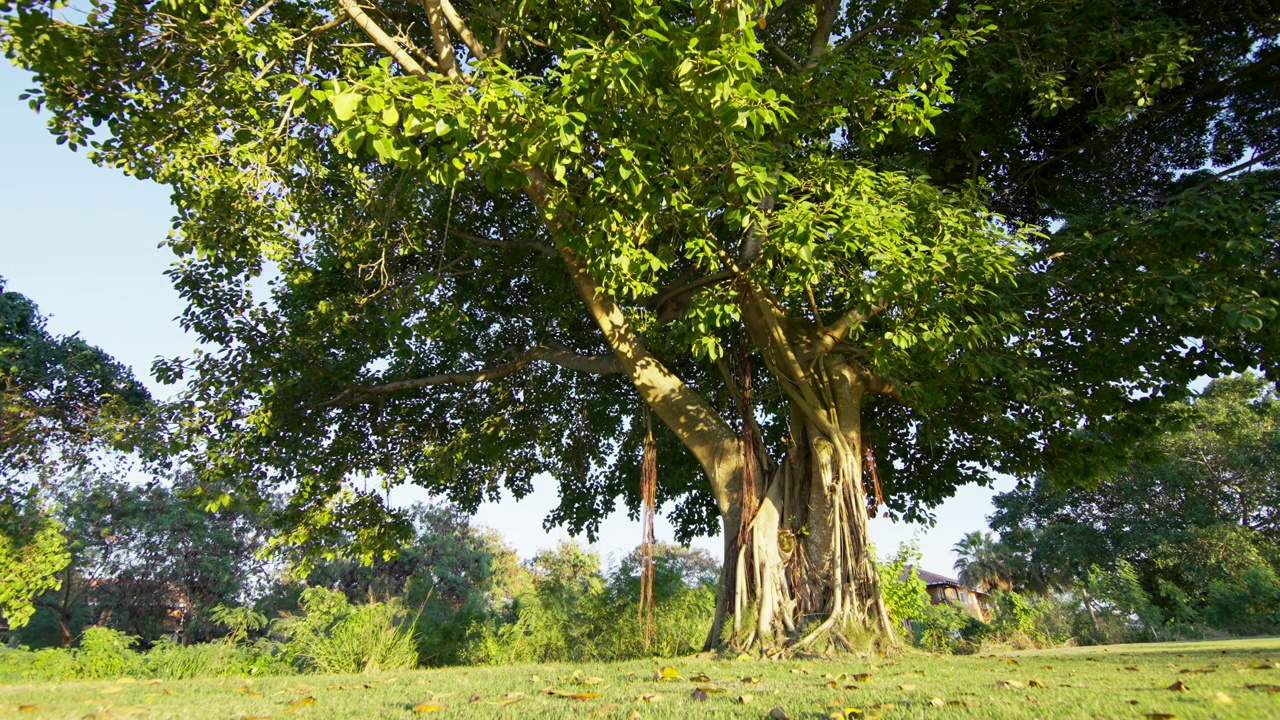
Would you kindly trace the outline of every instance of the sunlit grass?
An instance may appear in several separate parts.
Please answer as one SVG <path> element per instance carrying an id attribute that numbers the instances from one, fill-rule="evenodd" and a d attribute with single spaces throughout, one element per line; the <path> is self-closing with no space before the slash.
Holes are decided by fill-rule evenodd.
<path id="1" fill-rule="evenodd" d="M 689 717 L 764 718 L 776 707 L 792 718 L 824 718 L 856 708 L 866 718 L 1143 718 L 1158 717 L 1245 719 L 1280 717 L 1280 638 L 1159 645 L 1133 645 L 955 657 L 913 653 L 867 660 L 778 662 L 690 657 L 672 660 L 602 664 L 475 667 L 365 675 L 318 675 L 244 679 L 88 682 L 0 687 L 0 716 L 63 718 L 291 718 L 520 718 L 602 717 L 681 718 Z M 676 669 L 677 679 L 656 679 L 663 664 Z M 705 700 L 693 699 L 699 687 L 705 690 Z M 1167 689 L 1179 681 L 1187 690 Z"/>

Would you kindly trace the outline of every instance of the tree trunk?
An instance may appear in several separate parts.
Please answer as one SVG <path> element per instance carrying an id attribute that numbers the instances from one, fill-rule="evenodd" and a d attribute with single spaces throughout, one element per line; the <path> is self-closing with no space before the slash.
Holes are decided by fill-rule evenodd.
<path id="1" fill-rule="evenodd" d="M 823 643 L 839 650 L 853 649 L 860 639 L 897 645 L 881 595 L 868 535 L 868 515 L 862 473 L 861 403 L 868 377 L 827 346 L 817 345 L 812 328 L 782 328 L 787 319 L 770 303 L 745 291 L 744 316 L 751 340 L 791 399 L 792 435 L 786 458 L 775 469 L 763 456 L 745 457 L 750 447 L 708 403 L 652 355 L 610 296 L 604 293 L 576 253 L 564 247 L 560 252 L 582 299 L 642 399 L 695 456 L 706 473 L 721 513 L 725 542 L 725 555 L 716 616 L 706 644 L 709 649 L 726 641 L 738 650 L 762 649 L 771 655 Z M 542 207 L 542 177 L 532 172 L 529 196 Z M 803 371 L 794 347 L 821 348 L 807 351 Z M 759 490 L 750 478 L 766 479 Z M 724 638 L 729 622 L 733 633 Z M 558 223 L 547 222 L 554 233 Z"/>
<path id="2" fill-rule="evenodd" d="M 872 643 L 897 644 L 881 594 L 868 534 L 869 519 L 863 475 L 860 413 L 862 392 L 858 384 L 836 381 L 819 388 L 830 403 L 817 411 L 835 422 L 817 424 L 793 401 L 791 442 L 785 459 L 771 474 L 761 496 L 759 508 L 740 534 L 726 522 L 726 559 L 720 606 L 733 621 L 729 644 L 744 650 L 759 645 L 766 653 L 821 644 L 836 650 L 852 650 Z M 709 648 L 723 637 L 723 620 L 714 626 L 706 644 Z"/>

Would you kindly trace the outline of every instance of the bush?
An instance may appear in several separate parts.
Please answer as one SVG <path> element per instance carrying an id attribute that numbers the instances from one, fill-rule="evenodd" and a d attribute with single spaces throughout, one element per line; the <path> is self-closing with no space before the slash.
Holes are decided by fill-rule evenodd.
<path id="1" fill-rule="evenodd" d="M 895 555 L 880 563 L 879 573 L 882 595 L 894 627 L 902 627 L 905 621 L 923 617 L 924 612 L 930 604 L 926 583 L 919 578 L 916 568 L 920 561 L 920 553 L 915 543 L 901 543 Z"/>
<path id="2" fill-rule="evenodd" d="M 912 620 L 912 626 L 917 646 L 937 652 L 954 652 L 962 639 L 961 630 L 968 626 L 971 616 L 958 605 L 951 603 L 941 603 L 934 605 L 930 605 L 923 609 L 918 620 Z"/>
<path id="3" fill-rule="evenodd" d="M 353 607 L 342 592 L 313 587 L 304 591 L 301 598 L 302 614 L 279 619 L 274 629 L 286 639 L 280 646 L 284 659 L 302 669 L 327 673 L 356 673 L 411 668 L 416 666 L 418 656 L 413 625 L 400 601 L 394 599 L 385 603 L 371 602 Z"/>

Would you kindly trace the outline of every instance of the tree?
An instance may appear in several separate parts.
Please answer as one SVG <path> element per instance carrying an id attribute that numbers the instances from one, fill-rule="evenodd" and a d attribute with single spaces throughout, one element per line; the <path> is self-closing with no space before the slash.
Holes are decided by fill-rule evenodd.
<path id="1" fill-rule="evenodd" d="M 932 2 L 496 2 L 318 2 L 115 4 L 68 23 L 44 0 L 7 0 L 6 52 L 39 75 L 32 103 L 51 111 L 51 129 L 72 146 L 91 145 L 95 161 L 173 186 L 177 213 L 173 281 L 189 303 L 184 325 L 221 350 L 157 366 L 163 380 L 187 380 L 193 460 L 247 497 L 288 485 L 284 541 L 305 545 L 348 534 L 373 548 L 393 546 L 410 525 L 386 522 L 385 488 L 410 481 L 472 507 L 504 486 L 520 496 L 538 471 L 558 478 L 562 503 L 548 520 L 590 534 L 620 495 L 633 507 L 645 427 L 655 425 L 661 464 L 658 494 L 686 535 L 721 529 L 726 553 L 717 617 L 707 642 L 776 648 L 846 642 L 841 628 L 862 623 L 892 637 L 867 539 L 869 492 L 902 516 L 919 517 L 965 482 L 986 482 L 990 470 L 1026 475 L 1047 467 L 1084 477 L 1115 461 L 1193 377 L 1275 361 L 1275 146 L 1273 22 L 1244 8 L 1120 0 L 1090 3 L 1086 11 L 1037 0 L 1011 0 L 989 10 Z M 271 275 L 270 299 L 254 298 L 253 279 Z"/>
<path id="2" fill-rule="evenodd" d="M 6 290 L 4 278 L 0 276 L 0 621 L 10 630 L 24 626 L 35 611 L 33 599 L 62 585 L 60 577 L 71 559 L 61 523 L 49 516 L 49 486 L 61 473 L 89 467 L 114 450 L 135 442 L 144 434 L 136 427 L 151 409 L 150 396 L 127 369 L 103 351 L 74 336 L 50 335 L 35 303 L 23 295 Z"/>
<path id="3" fill-rule="evenodd" d="M 1067 568 L 1077 582 L 1111 571 L 1127 583 L 1132 575 L 1166 618 L 1195 622 L 1211 617 L 1218 627 L 1245 627 L 1266 613 L 1237 612 L 1231 622 L 1213 601 L 1215 585 L 1219 600 L 1235 593 L 1260 597 L 1279 590 L 1276 559 L 1280 538 L 1275 516 L 1280 502 L 1275 477 L 1280 468 L 1276 442 L 1280 411 L 1273 386 L 1256 376 L 1248 374 L 1214 380 L 1191 402 L 1169 405 L 1164 414 L 1162 431 L 1142 443 L 1129 465 L 1092 485 L 1064 487 L 1044 479 L 997 497 L 991 523 L 1015 553 L 1046 558 L 1046 566 Z M 1243 586 L 1249 576 L 1253 592 Z"/>
<path id="4" fill-rule="evenodd" d="M 168 634 L 188 642 L 209 639 L 214 629 L 210 612 L 218 605 L 244 599 L 264 577 L 254 558 L 265 541 L 263 529 L 256 517 L 236 508 L 207 510 L 207 500 L 188 476 L 167 484 L 154 480 L 140 485 L 101 474 L 89 473 L 61 479 L 55 514 L 65 529 L 70 562 L 61 571 L 59 588 L 37 597 L 35 605 L 49 613 L 58 628 L 62 645 L 69 645 L 79 632 L 78 621 L 82 616 L 88 625 L 110 626 L 150 643 Z"/>
<path id="5" fill-rule="evenodd" d="M 954 567 L 959 572 L 958 579 L 964 584 L 973 587 L 983 587 L 990 591 L 996 589 L 1007 591 L 1013 590 L 1011 563 L 1011 555 L 992 534 L 975 531 L 967 534 L 953 548 L 958 557 Z"/>

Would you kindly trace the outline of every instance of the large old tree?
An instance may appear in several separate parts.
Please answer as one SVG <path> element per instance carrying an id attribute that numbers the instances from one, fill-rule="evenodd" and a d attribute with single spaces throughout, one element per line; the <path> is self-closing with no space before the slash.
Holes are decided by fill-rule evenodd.
<path id="1" fill-rule="evenodd" d="M 620 495 L 634 507 L 645 428 L 654 427 L 660 461 L 658 496 L 685 533 L 722 531 L 726 549 L 719 613 L 708 642 L 772 648 L 848 642 L 853 628 L 891 634 L 868 544 L 869 513 L 880 503 L 909 518 L 993 470 L 1026 474 L 1047 469 L 1082 478 L 1113 459 L 1193 377 L 1275 361 L 1276 263 L 1276 18 L 1268 3 L 1006 0 L 987 7 L 938 0 L 798 1 L 309 0 L 114 2 L 63 16 L 46 0 L 7 0 L 6 51 L 38 74 L 33 103 L 50 111 L 53 131 L 100 162 L 174 187 L 174 281 L 191 305 L 183 321 L 213 347 L 207 354 L 158 366 L 162 376 L 189 382 L 187 428 L 205 473 L 240 483 L 239 500 L 279 488 L 291 493 L 281 541 L 310 546 L 342 532 L 377 548 L 405 528 L 386 521 L 385 489 L 412 482 L 471 506 L 504 487 L 520 495 L 540 471 L 559 480 L 562 504 L 550 520 L 590 533 Z"/>

